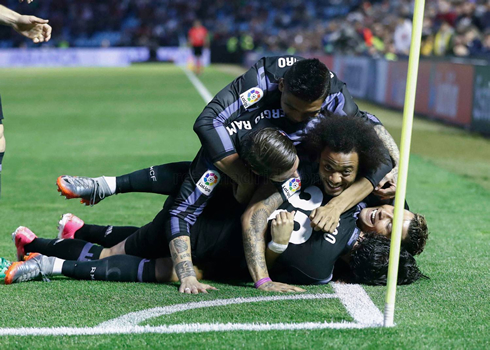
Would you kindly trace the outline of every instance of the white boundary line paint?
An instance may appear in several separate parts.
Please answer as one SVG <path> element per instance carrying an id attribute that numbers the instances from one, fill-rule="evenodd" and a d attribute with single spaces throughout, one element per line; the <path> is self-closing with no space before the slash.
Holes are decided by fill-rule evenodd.
<path id="1" fill-rule="evenodd" d="M 94 327 L 86 327 L 80 328 L 76 327 L 16 328 L 0 328 L 0 336 L 14 335 L 23 336 L 52 336 L 75 335 L 131 334 L 154 333 L 168 334 L 173 333 L 189 333 L 227 331 L 261 331 L 284 330 L 347 329 L 360 329 L 382 326 L 383 316 L 361 286 L 355 285 L 332 283 L 335 294 L 302 294 L 283 296 L 258 297 L 244 298 L 222 299 L 173 305 L 134 312 L 102 323 Z M 140 326 L 139 323 L 157 317 L 195 309 L 238 304 L 275 301 L 294 300 L 333 299 L 339 298 L 353 318 L 355 322 L 332 322 L 274 323 L 252 323 L 248 324 L 238 323 L 207 323 L 201 324 L 197 323 L 153 326 Z"/>
<path id="2" fill-rule="evenodd" d="M 188 69 L 184 67 L 182 67 L 183 71 L 184 71 L 188 78 L 194 86 L 201 96 L 206 104 L 210 102 L 213 98 L 213 97 L 207 89 L 196 76 L 195 74 Z"/>
<path id="3" fill-rule="evenodd" d="M 128 327 L 135 326 L 149 319 L 178 312 L 202 308 L 224 306 L 238 304 L 284 300 L 298 300 L 321 299 L 335 298 L 339 296 L 335 294 L 295 294 L 297 295 L 283 296 L 255 297 L 245 298 L 222 299 L 189 303 L 172 305 L 164 307 L 159 307 L 140 311 L 127 314 L 121 317 L 99 324 L 98 327 Z"/>
<path id="4" fill-rule="evenodd" d="M 374 327 L 383 325 L 383 315 L 379 309 L 374 304 L 363 288 L 359 285 L 335 283 L 331 283 L 336 293 L 336 295 L 341 301 L 346 308 L 349 314 L 354 318 L 355 322 L 362 324 L 369 325 L 369 324 Z"/>

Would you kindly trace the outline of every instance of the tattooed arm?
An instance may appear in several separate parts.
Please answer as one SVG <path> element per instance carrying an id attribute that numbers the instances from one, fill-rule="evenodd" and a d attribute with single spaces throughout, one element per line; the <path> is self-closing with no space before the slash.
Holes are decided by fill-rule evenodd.
<path id="1" fill-rule="evenodd" d="M 243 240 L 245 255 L 249 271 L 254 283 L 269 276 L 265 256 L 265 247 L 266 249 L 265 235 L 267 227 L 267 219 L 283 202 L 281 195 L 269 184 L 265 187 L 259 188 L 242 217 Z M 269 281 L 261 285 L 259 289 L 266 291 L 272 291 L 287 292 L 294 291 L 299 292 L 304 290 L 300 288 L 281 283 Z M 261 199 L 268 195 L 267 199 Z"/>
<path id="2" fill-rule="evenodd" d="M 216 290 L 216 288 L 206 284 L 201 283 L 197 280 L 196 275 L 192 261 L 190 241 L 190 236 L 179 236 L 172 240 L 169 245 L 171 255 L 176 274 L 181 284 L 178 292 L 190 294 L 207 293 L 207 290 Z"/>
<path id="3" fill-rule="evenodd" d="M 374 128 L 384 145 L 387 149 L 393 161 L 394 166 L 391 172 L 387 174 L 375 189 L 374 193 L 379 196 L 383 199 L 393 198 L 396 191 L 396 187 L 398 172 L 399 154 L 399 150 L 393 138 L 385 128 L 383 125 L 376 125 Z"/>

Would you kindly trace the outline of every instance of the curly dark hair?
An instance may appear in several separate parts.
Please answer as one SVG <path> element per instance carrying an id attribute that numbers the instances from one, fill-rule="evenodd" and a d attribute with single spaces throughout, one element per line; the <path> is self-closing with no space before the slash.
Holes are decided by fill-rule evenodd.
<path id="1" fill-rule="evenodd" d="M 402 244 L 407 250 L 410 254 L 415 255 L 422 253 L 425 247 L 429 234 L 427 222 L 424 216 L 416 213 L 414 213 L 414 218 L 410 221 L 408 231 L 408 235 L 406 240 L 402 241 Z"/>
<path id="2" fill-rule="evenodd" d="M 254 132 L 248 135 L 242 143 L 242 151 L 240 155 L 251 167 L 257 173 L 262 176 L 267 177 L 283 174 L 291 169 L 294 165 L 296 161 L 297 152 L 293 143 L 284 132 L 276 128 L 268 127 Z"/>
<path id="3" fill-rule="evenodd" d="M 349 153 L 354 152 L 358 153 L 359 159 L 359 166 L 358 177 L 380 167 L 382 163 L 389 162 L 385 155 L 385 147 L 372 126 L 358 117 L 336 116 L 324 113 L 317 120 L 313 127 L 307 131 L 307 136 L 302 146 L 305 151 L 314 159 L 318 159 L 322 151 L 327 147 L 332 151 L 338 153 Z"/>
<path id="4" fill-rule="evenodd" d="M 308 102 L 312 102 L 326 97 L 330 89 L 330 81 L 331 79 L 330 72 L 326 66 L 317 59 L 304 59 L 294 63 L 284 76 L 284 83 L 288 92 L 301 99 Z"/>
<path id="5" fill-rule="evenodd" d="M 358 243 L 352 253 L 349 265 L 352 275 L 352 282 L 371 285 L 386 285 L 387 281 L 389 259 L 390 247 L 390 239 L 380 235 L 374 234 L 366 234 Z M 429 278 L 423 274 L 418 267 L 415 258 L 406 250 L 401 246 L 397 285 L 410 284 L 422 278 Z"/>

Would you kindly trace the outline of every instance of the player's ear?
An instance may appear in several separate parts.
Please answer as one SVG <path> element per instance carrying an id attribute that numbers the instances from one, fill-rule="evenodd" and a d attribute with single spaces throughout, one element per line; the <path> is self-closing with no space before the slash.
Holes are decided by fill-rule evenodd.
<path id="1" fill-rule="evenodd" d="M 283 92 L 284 88 L 284 78 L 280 78 L 279 80 L 279 84 L 278 87 L 280 92 Z"/>

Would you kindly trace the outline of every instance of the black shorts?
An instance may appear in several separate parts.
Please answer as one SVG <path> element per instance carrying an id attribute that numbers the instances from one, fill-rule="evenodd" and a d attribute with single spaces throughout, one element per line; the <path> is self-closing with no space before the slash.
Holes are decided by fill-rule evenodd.
<path id="1" fill-rule="evenodd" d="M 169 216 L 168 211 L 167 203 L 172 202 L 167 200 L 164 207 L 156 216 L 153 221 L 145 225 L 140 228 L 130 236 L 127 239 L 125 243 L 125 251 L 127 255 L 131 255 L 149 259 L 153 259 L 165 257 L 170 257 L 169 245 L 165 233 L 165 224 Z"/>
<path id="2" fill-rule="evenodd" d="M 202 56 L 203 50 L 203 46 L 193 46 L 193 48 L 194 56 L 198 57 Z"/>
<path id="3" fill-rule="evenodd" d="M 195 224 L 191 227 L 190 236 L 193 260 L 200 265 L 214 262 L 219 263 L 226 261 L 240 261 L 244 260 L 242 241 L 241 223 L 240 219 L 243 209 L 233 198 L 231 189 L 224 189 L 211 199 L 210 206 L 206 208 Z M 157 214 L 153 221 L 147 224 L 128 237 L 125 246 L 126 254 L 151 259 L 170 257 L 169 242 L 164 230 L 169 229 L 168 222 L 169 215 L 168 210 L 173 204 L 173 197 L 168 197 L 163 209 Z"/>

